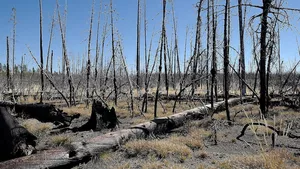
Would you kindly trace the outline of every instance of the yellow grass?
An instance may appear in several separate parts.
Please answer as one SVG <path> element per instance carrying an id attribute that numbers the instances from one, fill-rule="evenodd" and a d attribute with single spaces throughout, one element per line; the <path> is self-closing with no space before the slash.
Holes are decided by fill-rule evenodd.
<path id="1" fill-rule="evenodd" d="M 37 121 L 39 120 L 33 119 L 28 119 L 23 122 L 20 124 L 24 127 L 31 133 L 37 136 L 40 136 L 42 134 L 47 134 L 45 133 L 50 130 L 55 126 L 51 123 L 44 123 Z"/>
<path id="2" fill-rule="evenodd" d="M 292 155 L 292 154 L 283 149 L 276 149 L 278 150 L 273 150 L 269 152 L 264 152 L 260 154 L 256 155 L 241 156 L 235 157 L 221 164 L 218 166 L 223 165 L 230 166 L 230 168 L 242 168 L 240 167 L 247 168 L 253 168 L 274 169 L 300 169 L 299 164 L 300 160 Z"/>

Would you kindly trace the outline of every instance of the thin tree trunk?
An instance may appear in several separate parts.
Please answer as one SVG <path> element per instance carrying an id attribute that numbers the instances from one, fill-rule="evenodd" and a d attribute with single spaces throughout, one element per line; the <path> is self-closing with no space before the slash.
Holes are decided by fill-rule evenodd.
<path id="1" fill-rule="evenodd" d="M 217 68 L 216 47 L 216 34 L 217 24 L 216 20 L 217 20 L 215 12 L 215 9 L 214 0 L 212 0 L 212 15 L 213 33 L 213 43 L 212 60 L 212 67 L 211 72 L 212 76 L 211 93 L 211 106 L 213 109 L 214 105 L 214 93 L 216 97 L 215 98 L 217 102 L 217 82 L 216 78 L 217 72 Z"/>
<path id="2" fill-rule="evenodd" d="M 9 63 L 10 58 L 9 45 L 9 38 L 7 35 L 6 39 L 7 49 L 7 60 L 6 71 L 7 85 L 7 89 L 9 92 L 11 84 L 10 79 L 10 63 L 9 65 L 10 61 Z"/>
<path id="3" fill-rule="evenodd" d="M 136 82 L 138 89 L 140 86 L 140 0 L 138 0 L 137 13 L 137 47 L 136 62 L 137 80 L 136 78 L 137 81 Z"/>
<path id="4" fill-rule="evenodd" d="M 206 61 L 206 78 L 207 76 L 206 83 L 207 92 L 206 94 L 208 99 L 209 97 L 209 92 L 210 94 L 209 87 L 209 64 L 210 48 L 210 29 L 211 31 L 210 24 L 210 1 L 208 0 L 207 3 L 207 43 L 206 41 L 207 45 Z"/>
<path id="5" fill-rule="evenodd" d="M 131 117 L 135 116 L 134 115 L 134 107 L 133 92 L 133 87 L 129 74 L 126 62 L 124 57 L 123 52 L 122 45 L 121 47 L 120 41 L 118 41 L 118 45 L 120 50 L 120 54 L 122 59 L 122 63 L 124 67 L 126 75 L 129 85 L 130 89 L 129 88 L 130 92 L 129 90 L 130 94 L 130 105 Z"/>
<path id="6" fill-rule="evenodd" d="M 144 52 L 145 58 L 145 82 L 144 80 L 145 86 L 145 92 L 143 104 L 142 109 L 143 112 L 147 113 L 148 99 L 148 86 L 149 82 L 148 79 L 149 69 L 149 65 L 147 53 L 147 20 L 146 13 L 147 15 L 146 6 L 146 0 L 144 0 L 144 43 L 145 47 L 144 45 L 145 54 Z"/>
<path id="7" fill-rule="evenodd" d="M 165 46 L 164 42 L 165 44 L 165 22 L 166 6 L 166 0 L 163 0 L 163 12 L 162 29 L 161 36 L 160 53 L 159 70 L 158 76 L 158 80 L 156 93 L 155 97 L 154 114 L 154 118 L 158 117 L 157 116 L 157 106 L 159 94 L 161 79 L 162 63 L 163 47 Z M 167 73 L 166 71 L 165 73 Z"/>
<path id="8" fill-rule="evenodd" d="M 51 50 L 51 56 L 50 61 L 51 59 L 50 64 L 50 72 L 52 76 L 53 74 L 53 50 Z"/>
<path id="9" fill-rule="evenodd" d="M 223 50 L 224 60 L 224 93 L 225 105 L 227 120 L 230 125 L 230 112 L 228 103 L 229 95 L 229 52 L 228 35 L 228 11 L 230 7 L 229 0 L 226 0 L 225 8 L 224 23 L 224 42 L 223 40 L 224 46 Z"/>
<path id="10" fill-rule="evenodd" d="M 72 76 L 70 70 L 70 66 L 68 57 L 67 52 L 67 50 L 65 38 L 66 34 L 65 36 L 66 29 L 64 32 L 62 22 L 61 20 L 59 8 L 58 1 L 57 2 L 58 16 L 60 28 L 62 42 L 63 52 L 64 55 L 63 55 L 66 67 L 67 74 L 68 78 L 69 88 L 69 99 L 70 105 L 75 105 L 75 97 L 73 81 Z"/>
<path id="11" fill-rule="evenodd" d="M 13 88 L 14 84 L 14 80 L 15 68 L 15 53 L 16 37 L 16 23 L 17 25 L 16 20 L 16 9 L 14 8 L 12 8 L 13 14 L 13 19 L 12 17 L 13 21 L 13 43 L 12 58 L 12 70 L 11 79 L 12 83 L 11 87 Z"/>
<path id="12" fill-rule="evenodd" d="M 245 27 L 243 21 L 242 3 L 242 0 L 238 0 L 238 5 L 239 21 L 239 25 L 240 43 L 240 64 L 239 62 L 241 76 L 244 81 L 245 81 L 245 62 L 244 45 L 244 31 Z M 240 97 L 243 97 L 246 93 L 246 87 L 244 83 L 240 79 Z"/>
<path id="13" fill-rule="evenodd" d="M 87 96 L 86 106 L 88 106 L 89 102 L 89 85 L 90 81 L 91 67 L 91 48 L 92 32 L 93 19 L 94 11 L 94 0 L 93 0 L 92 9 L 90 23 L 89 35 L 88 42 L 88 52 L 87 69 L 87 80 L 86 85 L 87 83 L 86 90 L 86 98 Z"/>
<path id="14" fill-rule="evenodd" d="M 54 13 L 52 19 L 50 31 L 50 37 L 48 47 L 47 53 L 46 66 L 46 70 L 48 73 L 49 69 L 49 65 L 50 53 L 52 41 L 53 35 L 53 31 L 55 23 L 55 18 L 56 10 L 55 8 Z"/>
<path id="15" fill-rule="evenodd" d="M 112 49 L 112 53 L 113 69 L 113 77 L 114 93 L 115 94 L 114 101 L 115 105 L 117 106 L 117 101 L 118 97 L 116 80 L 116 69 L 115 56 L 116 58 L 115 53 L 114 38 L 114 32 L 113 17 L 113 5 L 112 0 L 110 1 L 110 5 L 111 11 L 110 10 L 111 16 L 111 34 L 112 42 L 111 40 Z"/>
<path id="16" fill-rule="evenodd" d="M 41 67 L 40 72 L 41 70 L 40 74 L 41 78 L 41 88 L 40 99 L 40 103 L 43 103 L 43 99 L 44 85 L 44 75 L 43 70 L 44 72 L 43 66 L 44 62 L 43 64 L 43 36 L 42 21 L 42 0 L 39 0 L 40 16 L 40 63 Z"/>
<path id="17" fill-rule="evenodd" d="M 25 55 L 23 55 L 21 59 L 21 66 L 20 70 L 21 68 L 20 73 L 20 87 L 22 88 L 23 81 L 24 71 L 24 59 Z"/>

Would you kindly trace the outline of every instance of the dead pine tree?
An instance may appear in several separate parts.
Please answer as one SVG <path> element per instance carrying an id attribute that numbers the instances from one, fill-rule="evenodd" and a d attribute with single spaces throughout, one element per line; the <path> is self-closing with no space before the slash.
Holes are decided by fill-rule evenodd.
<path id="1" fill-rule="evenodd" d="M 111 22 L 111 35 L 112 41 L 111 39 L 112 50 L 112 54 L 113 70 L 113 78 L 114 94 L 115 94 L 114 101 L 115 105 L 117 106 L 118 95 L 117 90 L 116 73 L 116 61 L 115 57 L 116 57 L 115 53 L 114 36 L 114 32 L 113 15 L 113 4 L 112 0 L 110 0 L 110 6 Z"/>
<path id="2" fill-rule="evenodd" d="M 6 71 L 7 85 L 7 89 L 9 92 L 11 84 L 10 77 L 10 61 L 9 63 L 10 58 L 10 54 L 9 51 L 10 53 L 9 48 L 9 38 L 7 35 L 6 39 L 7 51 L 7 60 Z"/>
<path id="3" fill-rule="evenodd" d="M 140 0 L 138 0 L 137 13 L 137 49 L 136 53 L 137 51 L 136 58 L 136 66 L 137 78 L 136 77 L 137 82 L 136 80 L 137 88 L 141 87 L 140 86 Z"/>
<path id="4" fill-rule="evenodd" d="M 217 19 L 216 17 L 217 15 L 215 11 L 215 4 L 214 6 L 215 0 L 212 0 L 212 25 L 213 29 L 212 36 L 213 43 L 212 58 L 212 67 L 211 72 L 212 76 L 211 81 L 211 106 L 213 109 L 214 105 L 214 93 L 215 95 L 215 99 L 216 103 L 218 101 L 217 86 L 217 78 L 216 80 L 217 72 L 217 62 L 216 53 L 217 55 L 216 46 L 216 37 L 217 23 Z"/>
<path id="5" fill-rule="evenodd" d="M 243 21 L 242 1 L 243 0 L 238 0 L 238 11 L 239 23 L 239 27 L 240 45 L 240 58 L 239 60 L 240 72 L 242 80 L 239 80 L 240 88 L 240 97 L 243 97 L 246 93 L 246 85 L 241 81 L 244 80 L 245 82 L 245 62 L 244 45 L 244 39 L 245 23 Z"/>
<path id="6" fill-rule="evenodd" d="M 66 36 L 65 32 L 66 32 L 65 28 L 66 28 L 63 24 L 61 19 L 59 7 L 58 1 L 57 0 L 58 18 L 59 24 L 61 36 L 62 41 L 63 55 L 64 60 L 66 68 L 67 76 L 68 76 L 69 90 L 69 101 L 70 105 L 75 105 L 75 97 L 73 81 L 72 75 L 70 71 L 70 67 L 68 55 L 67 50 L 65 36 Z"/>
<path id="7" fill-rule="evenodd" d="M 224 38 L 223 42 L 224 46 L 223 48 L 224 62 L 224 93 L 225 105 L 227 120 L 230 125 L 230 114 L 228 101 L 229 97 L 229 51 L 228 34 L 228 22 L 229 18 L 228 13 L 230 6 L 229 1 L 231 0 L 226 0 L 225 8 L 224 21 Z"/>
<path id="8" fill-rule="evenodd" d="M 12 72 L 11 76 L 12 86 L 13 88 L 14 82 L 15 66 L 15 53 L 16 37 L 16 23 L 17 25 L 16 18 L 16 8 L 12 8 L 12 12 L 13 28 L 13 42 L 12 57 Z"/>
<path id="9" fill-rule="evenodd" d="M 199 48 L 200 50 L 200 36 L 201 18 L 201 7 L 204 0 L 200 0 L 200 2 L 198 4 L 197 17 L 196 32 L 194 48 L 193 55 L 193 59 L 192 76 L 192 81 L 195 81 L 196 79 L 198 65 L 198 61 L 200 56 Z M 191 95 L 194 95 L 195 90 L 197 85 L 194 83 L 192 83 L 192 88 Z"/>
<path id="10" fill-rule="evenodd" d="M 41 88 L 40 99 L 40 103 L 44 102 L 43 101 L 44 84 L 44 75 L 43 70 L 44 72 L 43 63 L 43 36 L 42 21 L 43 17 L 42 19 L 42 0 L 39 0 L 40 16 L 40 63 L 41 67 L 40 71 L 41 81 Z"/>
<path id="11" fill-rule="evenodd" d="M 47 51 L 46 66 L 46 71 L 49 72 L 49 64 L 51 47 L 53 35 L 54 26 L 55 24 L 55 19 L 56 9 L 55 7 L 54 13 L 52 19 L 50 31 L 50 35 L 48 47 Z"/>
<path id="12" fill-rule="evenodd" d="M 166 7 L 166 0 L 163 0 L 163 11 L 162 28 L 161 37 L 160 50 L 159 67 L 158 80 L 156 92 L 155 97 L 154 114 L 154 118 L 158 117 L 157 116 L 157 108 L 159 93 L 161 82 L 161 77 L 162 65 L 162 61 L 163 49 L 165 49 L 165 43 L 164 45 L 165 41 L 165 23 Z M 166 53 L 165 50 L 164 53 Z"/>
<path id="13" fill-rule="evenodd" d="M 86 70 L 87 68 L 87 73 L 86 90 L 86 96 L 87 98 L 86 103 L 86 107 L 88 107 L 89 103 L 89 85 L 90 81 L 91 67 L 91 48 L 92 32 L 93 19 L 94 11 L 94 0 L 93 1 L 91 14 L 90 25 L 88 40 L 88 53 L 87 66 Z"/>
<path id="14" fill-rule="evenodd" d="M 263 11 L 261 19 L 261 23 L 260 44 L 260 109 L 263 116 L 267 116 L 266 107 L 266 98 L 267 100 L 266 92 L 267 88 L 266 81 L 266 58 L 267 44 L 266 44 L 268 25 L 268 15 L 270 11 L 270 8 L 272 0 L 263 0 Z"/>
<path id="15" fill-rule="evenodd" d="M 144 82 L 145 86 L 145 91 L 144 98 L 142 106 L 142 112 L 143 112 L 147 113 L 148 99 L 148 91 L 149 83 L 148 79 L 149 71 L 149 63 L 148 59 L 151 57 L 149 56 L 148 58 L 147 54 L 147 20 L 146 13 L 147 15 L 146 6 L 146 0 L 144 0 L 144 8 L 143 12 L 144 16 L 144 51 L 145 67 L 145 78 Z"/>
<path id="16" fill-rule="evenodd" d="M 206 54 L 206 78 L 207 76 L 206 80 L 206 84 L 207 92 L 206 90 L 207 99 L 209 99 L 209 75 L 208 77 L 209 73 L 209 63 L 210 47 L 210 1 L 208 0 L 207 3 L 207 37 L 206 41 L 207 45 Z"/>

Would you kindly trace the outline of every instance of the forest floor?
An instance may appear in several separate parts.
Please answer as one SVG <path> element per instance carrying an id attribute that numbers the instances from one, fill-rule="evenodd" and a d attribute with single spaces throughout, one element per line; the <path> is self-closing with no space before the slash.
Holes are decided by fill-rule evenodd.
<path id="1" fill-rule="evenodd" d="M 300 135 L 300 114 L 298 110 L 290 109 L 282 106 L 270 108 L 268 118 L 262 119 L 259 113 L 259 105 L 255 104 L 244 104 L 230 108 L 232 118 L 234 121 L 232 125 L 227 125 L 225 112 L 220 112 L 212 117 L 201 120 L 190 121 L 180 128 L 175 129 L 168 133 L 162 133 L 158 135 L 153 135 L 143 140 L 131 140 L 124 145 L 120 145 L 118 149 L 103 153 L 95 157 L 88 163 L 80 165 L 74 168 L 118 168 L 123 169 L 128 168 L 145 168 L 149 169 L 164 168 L 220 168 L 224 169 L 237 168 L 264 168 L 268 169 L 291 168 L 300 169 L 300 139 L 293 139 L 286 136 L 277 136 L 275 147 L 272 147 L 272 141 L 271 137 L 272 131 L 263 126 L 250 126 L 247 130 L 241 141 L 236 139 L 245 124 L 253 122 L 259 122 L 273 126 L 282 131 L 288 130 L 297 135 Z M 90 131 L 73 133 L 69 132 L 51 135 L 49 133 L 54 126 L 52 123 L 41 123 L 34 119 L 28 119 L 26 120 L 21 120 L 21 124 L 38 137 L 37 150 L 49 149 L 53 147 L 64 146 L 74 141 L 82 141 L 111 131 L 109 130 L 103 130 L 98 132 Z M 141 123 L 153 119 L 153 103 L 149 102 L 149 112 L 143 116 L 137 111 L 135 113 L 133 119 L 127 108 L 127 104 L 125 101 L 120 103 L 116 108 L 117 115 L 121 123 L 117 130 L 121 129 L 128 128 L 132 125 Z M 85 108 L 85 105 L 80 105 L 70 108 L 63 108 L 64 111 L 70 114 L 80 113 L 81 117 L 72 122 L 71 127 L 83 125 L 89 118 L 91 112 L 91 108 Z M 163 102 L 159 108 L 159 117 L 167 116 L 172 114 L 173 101 L 162 101 Z M 176 110 L 176 112 L 202 106 L 202 103 L 196 102 L 181 102 Z M 139 110 L 139 107 L 135 107 L 135 110 Z"/>

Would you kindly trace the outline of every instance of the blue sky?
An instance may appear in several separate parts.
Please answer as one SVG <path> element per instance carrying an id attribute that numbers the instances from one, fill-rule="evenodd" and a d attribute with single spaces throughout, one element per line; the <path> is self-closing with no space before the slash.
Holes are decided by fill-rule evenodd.
<path id="1" fill-rule="evenodd" d="M 12 31 L 13 23 L 11 20 L 12 8 L 16 8 L 17 18 L 16 35 L 16 64 L 20 63 L 22 54 L 26 54 L 26 58 L 25 63 L 31 67 L 36 65 L 29 54 L 26 44 L 30 47 L 35 56 L 39 59 L 39 7 L 38 0 L 2 0 L 0 8 L 0 63 L 6 63 L 6 36 L 10 36 L 10 42 L 12 42 Z M 67 0 L 67 45 L 69 56 L 72 62 L 77 61 L 77 57 L 87 56 L 87 43 L 92 4 L 92 0 Z M 135 68 L 136 46 L 136 26 L 137 0 L 113 0 L 114 9 L 116 10 L 115 17 L 115 26 L 122 38 L 124 53 L 127 59 L 127 62 L 132 72 Z M 178 30 L 179 48 L 182 62 L 183 57 L 186 28 L 189 27 L 188 47 L 187 51 L 190 51 L 189 45 L 190 39 L 194 40 L 195 35 L 194 30 L 196 23 L 197 9 L 194 7 L 198 0 L 173 0 L 175 12 L 178 24 Z M 287 67 L 290 67 L 295 61 L 300 59 L 298 53 L 296 37 L 299 37 L 298 26 L 300 13 L 295 12 L 290 14 L 290 21 L 294 28 L 292 29 L 286 27 L 281 30 L 281 54 Z M 161 28 L 161 18 L 162 0 L 147 0 L 148 40 L 148 48 L 153 32 L 154 34 L 153 41 L 154 45 L 152 51 L 155 51 L 159 37 L 159 32 Z M 46 58 L 50 30 L 51 20 L 56 4 L 56 0 L 43 0 L 43 21 L 44 55 Z M 61 66 L 61 42 L 59 28 L 56 24 L 52 45 L 54 52 L 54 67 L 56 71 Z M 232 46 L 238 50 L 238 30 L 236 9 L 232 9 Z M 92 41 L 92 59 L 95 53 L 97 19 L 100 5 L 100 0 L 95 0 L 95 11 Z M 168 11 L 167 22 L 168 41 L 172 41 L 172 27 L 171 4 L 168 2 L 167 7 Z M 109 0 L 102 0 L 101 25 L 101 32 L 105 22 L 108 9 Z M 106 62 L 111 55 L 110 32 L 109 31 L 104 51 Z M 251 42 L 248 33 L 246 35 L 246 51 L 248 62 L 252 56 L 251 51 Z M 287 0 L 285 7 L 300 8 L 300 2 L 293 0 Z M 248 18 L 253 14 L 257 14 L 261 11 L 248 8 Z M 231 60 L 232 64 L 236 60 L 237 54 L 231 50 Z M 59 0 L 61 15 L 63 11 L 65 0 Z M 222 40 L 223 27 L 219 27 L 218 32 L 220 40 Z M 143 27 L 142 25 L 141 52 L 143 58 Z M 261 5 L 261 0 L 252 0 L 254 4 Z M 203 37 L 205 40 L 205 30 L 203 27 L 202 32 Z M 220 15 L 219 21 L 222 23 L 223 15 Z M 224 4 L 224 1 L 219 0 L 217 4 Z M 202 16 L 205 18 L 207 12 L 202 12 Z M 232 1 L 232 6 L 238 2 Z M 141 0 L 142 5 L 145 0 Z M 207 6 L 205 1 L 204 6 Z M 245 66 L 250 66 L 250 63 Z"/>

